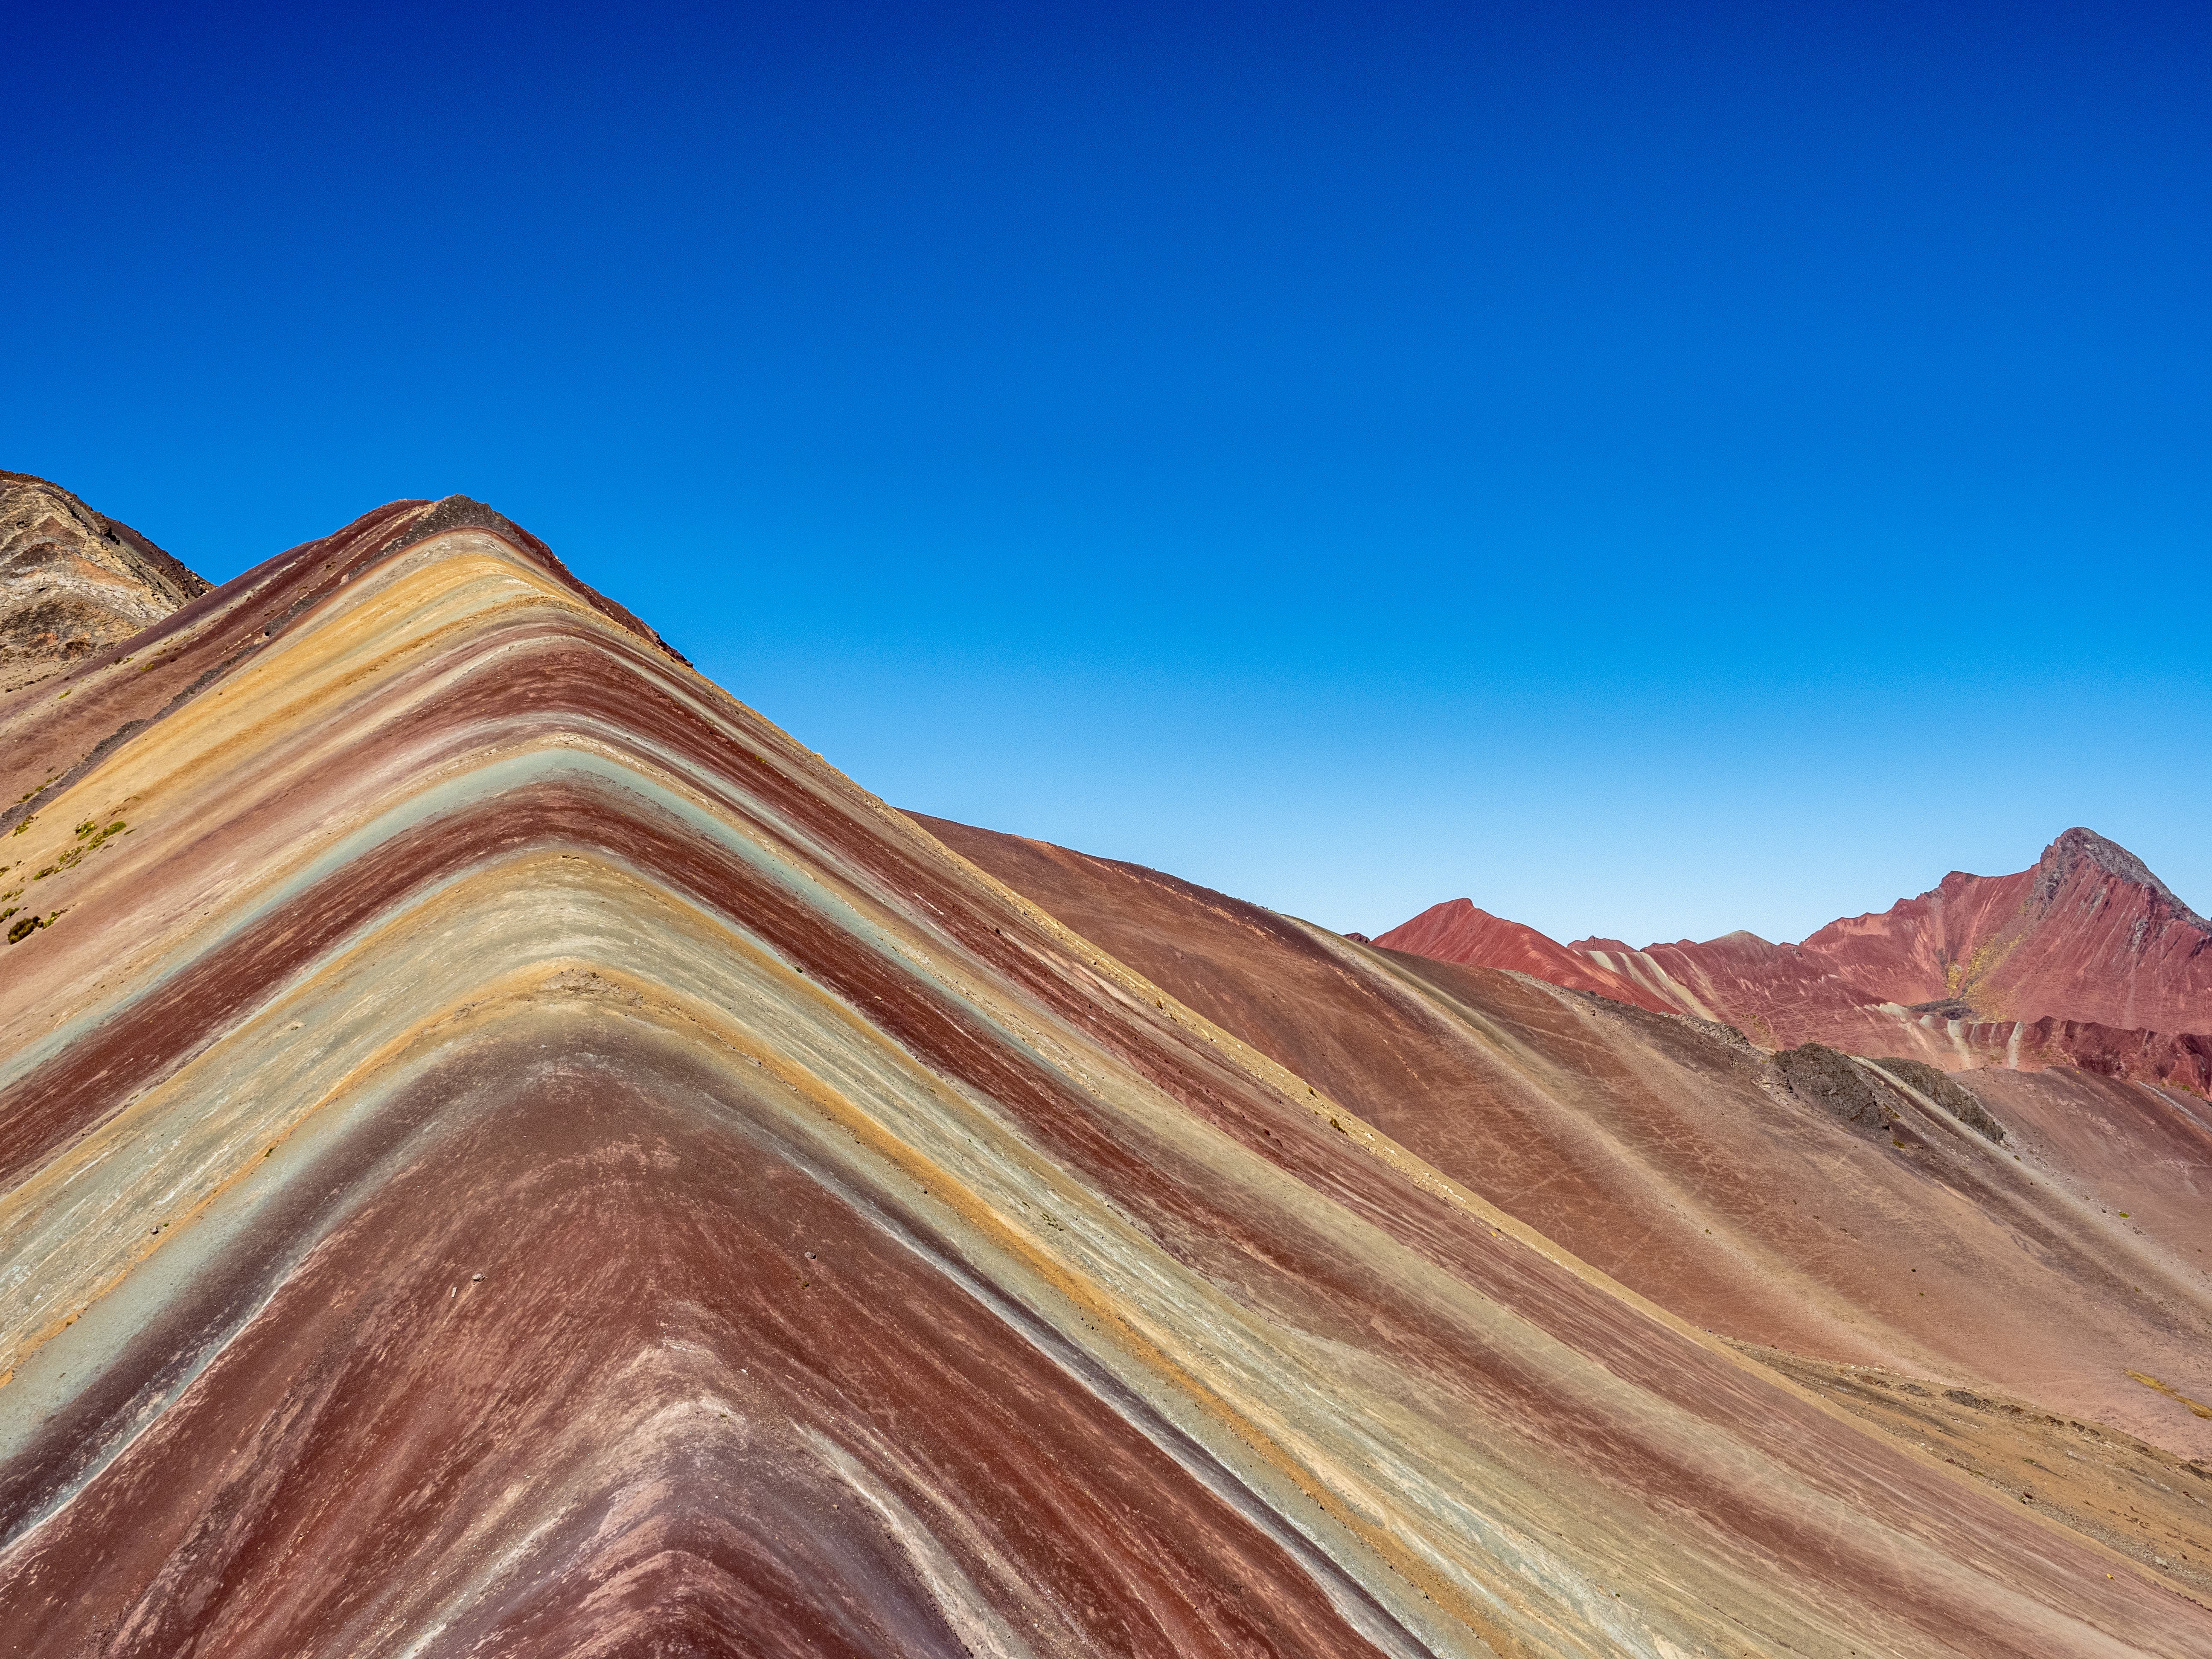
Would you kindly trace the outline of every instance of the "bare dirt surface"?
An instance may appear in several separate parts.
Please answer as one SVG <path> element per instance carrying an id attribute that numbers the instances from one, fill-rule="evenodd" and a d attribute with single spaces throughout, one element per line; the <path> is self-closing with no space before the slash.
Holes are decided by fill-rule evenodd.
<path id="1" fill-rule="evenodd" d="M 2212 1606 L 2212 1465 L 2179 1456 L 2105 1425 L 2055 1413 L 2027 1401 L 1953 1387 L 1874 1366 L 1843 1366 L 1747 1343 L 1741 1350 L 1891 1436 L 1929 1452 L 1990 1487 L 2160 1573 L 2203 1605 Z"/>

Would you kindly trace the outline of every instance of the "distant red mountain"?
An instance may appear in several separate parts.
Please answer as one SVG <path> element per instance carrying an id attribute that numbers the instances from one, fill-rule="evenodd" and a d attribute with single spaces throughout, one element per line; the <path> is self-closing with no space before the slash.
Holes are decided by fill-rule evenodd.
<path id="1" fill-rule="evenodd" d="M 1590 938 L 1565 945 L 1458 899 L 1437 905 L 1377 938 L 1377 945 L 1445 962 L 1512 969 L 1640 1006 L 1726 1022 L 1774 1048 L 1815 1040 L 1866 1054 L 1904 1054 L 1956 1069 L 1996 1062 L 2021 1067 L 2057 1063 L 2207 1087 L 2212 1079 L 2212 930 L 2131 853 L 2092 831 L 2076 827 L 2058 837 L 2032 869 L 1994 878 L 1954 872 L 1933 890 L 1879 913 L 1835 921 L 1797 945 L 1775 945 L 1748 933 L 1634 949 L 1617 939 Z"/>
<path id="2" fill-rule="evenodd" d="M 1563 945 L 1531 927 L 1496 916 L 1462 897 L 1435 906 L 1374 941 L 1388 947 L 1442 961 L 1518 970 L 1570 988 L 1584 990 L 1662 1012 L 1681 1012 L 1679 1005 L 1635 983 L 1577 946 Z"/>
<path id="3" fill-rule="evenodd" d="M 1956 999 L 1985 1018 L 2001 1019 L 2075 1018 L 2121 1027 L 2198 1030 L 2212 1029 L 2212 926 L 2183 902 L 2132 854 L 2087 830 L 2076 828 L 2058 837 L 2031 870 L 1990 879 L 1954 872 L 1933 891 L 1900 902 L 1883 915 L 1838 920 L 1814 934 L 1802 946 L 1885 1000 L 1906 1004 Z"/>

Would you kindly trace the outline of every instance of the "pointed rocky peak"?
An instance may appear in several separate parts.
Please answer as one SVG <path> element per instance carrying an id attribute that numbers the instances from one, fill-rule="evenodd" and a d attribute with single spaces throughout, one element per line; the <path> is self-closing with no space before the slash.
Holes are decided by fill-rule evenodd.
<path id="1" fill-rule="evenodd" d="M 30 475 L 0 471 L 0 692 L 32 684 L 166 618 L 211 586 L 131 526 L 105 517 L 60 487 Z"/>
<path id="2" fill-rule="evenodd" d="M 2087 866 L 2105 876 L 2148 890 L 2167 913 L 2201 932 L 2212 933 L 2212 925 L 2180 900 L 2136 855 L 2113 842 L 2084 827 L 2075 827 L 2065 831 L 2045 850 L 2037 867 L 2036 899 L 2047 903 Z"/>

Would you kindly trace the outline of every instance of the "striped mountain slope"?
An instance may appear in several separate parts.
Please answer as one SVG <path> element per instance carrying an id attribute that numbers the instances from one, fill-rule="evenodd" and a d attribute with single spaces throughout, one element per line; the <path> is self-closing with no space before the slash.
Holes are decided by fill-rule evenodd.
<path id="1" fill-rule="evenodd" d="M 207 595 L 0 706 L 9 902 L 34 921 L 0 961 L 0 1647 L 37 1655 L 1803 1654 L 2212 1655 L 2212 1620 L 2177 1581 L 1943 1462 L 1636 1293 L 1004 885 L 711 685 L 496 514 L 462 500 L 394 504 Z"/>

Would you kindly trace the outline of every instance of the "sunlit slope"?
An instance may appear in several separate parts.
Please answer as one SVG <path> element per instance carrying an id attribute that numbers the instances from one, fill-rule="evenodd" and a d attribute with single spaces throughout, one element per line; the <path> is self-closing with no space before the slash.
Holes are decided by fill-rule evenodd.
<path id="1" fill-rule="evenodd" d="M 0 696 L 47 679 L 169 615 L 210 587 L 207 582 L 131 527 L 101 515 L 67 490 L 30 475 L 0 471 Z"/>
<path id="2" fill-rule="evenodd" d="M 1530 976 L 1376 950 L 1157 872 L 965 826 L 927 821 L 951 844 L 1335 1097 L 1455 1179 L 1695 1324 L 1741 1340 L 2013 1392 L 2212 1461 L 2212 1421 L 2136 1379 L 2154 1375 L 2192 1400 L 2212 1397 L 2212 1114 L 2182 1091 L 2060 1070 L 1966 1073 L 2007 1132 L 1997 1145 L 1927 1100 L 1882 1128 L 1843 1121 L 1796 1092 L 1769 1055 L 1724 1028 L 1586 996 Z"/>
<path id="3" fill-rule="evenodd" d="M 1522 1228 L 980 872 L 684 667 L 493 514 L 457 501 L 392 507 L 189 606 L 140 661 L 103 660 L 0 713 L 13 763 L 58 775 L 4 848 L 44 926 L 0 951 L 0 1643 L 37 1654 L 483 1654 L 2212 1653 L 2212 1620 L 2168 1585 L 1771 1378 Z"/>

